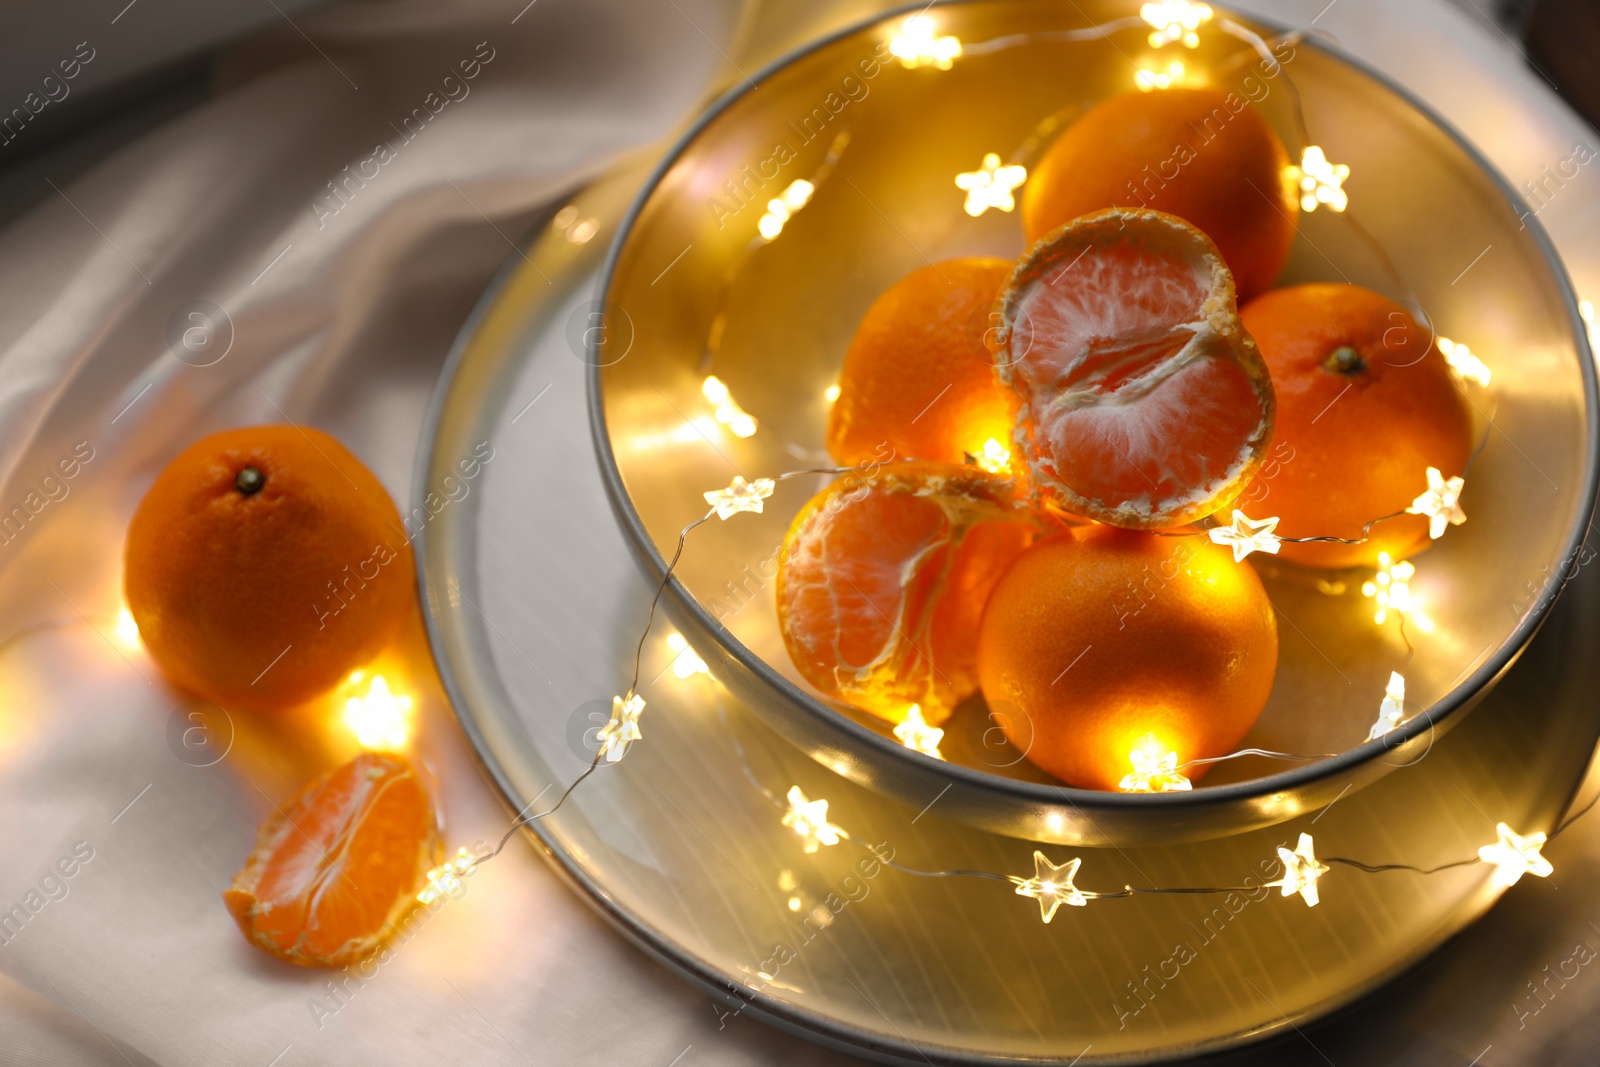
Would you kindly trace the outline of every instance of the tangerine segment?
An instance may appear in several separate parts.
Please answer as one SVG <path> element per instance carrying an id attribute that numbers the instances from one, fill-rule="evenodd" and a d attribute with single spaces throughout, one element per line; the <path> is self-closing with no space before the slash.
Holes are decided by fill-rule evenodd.
<path id="1" fill-rule="evenodd" d="M 1077 216 L 1110 206 L 1142 207 L 1176 214 L 1207 234 L 1216 244 L 1236 279 L 1242 298 L 1267 290 L 1287 262 L 1297 229 L 1299 202 L 1284 144 L 1258 111 L 1236 93 L 1205 87 L 1121 94 L 1096 105 L 1063 131 L 1040 159 L 1024 189 L 1021 208 L 1025 234 L 1031 242 Z"/>
<path id="2" fill-rule="evenodd" d="M 981 456 L 989 438 L 1004 443 L 1010 436 L 1012 401 L 997 379 L 983 340 L 989 312 L 1012 267 L 1008 260 L 971 256 L 933 264 L 911 272 L 877 298 L 863 318 L 847 352 L 838 385 L 839 394 L 829 413 L 827 448 L 841 465 L 859 464 L 886 454 L 961 464 L 965 455 Z"/>
<path id="3" fill-rule="evenodd" d="M 222 899 L 249 942 L 298 966 L 340 967 L 365 957 L 383 943 L 413 904 L 428 870 L 442 858 L 438 819 L 430 794 L 406 759 L 391 753 L 366 753 L 304 787 L 286 808 L 278 809 L 259 826 L 255 848 Z"/>
<path id="4" fill-rule="evenodd" d="M 1020 261 L 1001 296 L 1000 327 L 992 337 L 1000 378 L 1020 397 L 1020 420 L 1014 437 L 1039 485 L 1058 496 L 1067 510 L 1105 523 L 1132 528 L 1159 528 L 1192 522 L 1222 507 L 1255 472 L 1272 435 L 1274 400 L 1267 369 L 1238 316 L 1232 277 L 1210 239 L 1175 216 L 1147 210 L 1110 209 L 1076 219 L 1034 246 Z"/>
<path id="5" fill-rule="evenodd" d="M 1432 337 L 1402 306 L 1370 290 L 1349 284 L 1316 283 L 1275 290 L 1249 303 L 1241 319 L 1258 342 L 1273 378 L 1279 408 L 1271 464 L 1245 491 L 1239 504 L 1255 517 L 1278 516 L 1281 537 L 1330 536 L 1359 539 L 1367 522 L 1402 510 L 1427 489 L 1426 469 L 1435 466 L 1445 478 L 1463 474 L 1472 450 L 1472 415 Z M 1380 552 L 1401 559 L 1431 545 L 1427 517 L 1401 514 L 1373 526 L 1364 544 L 1283 542 L 1279 557 L 1303 565 L 1335 568 L 1377 564 Z"/>
<path id="6" fill-rule="evenodd" d="M 839 480 L 813 498 L 797 516 L 786 537 L 777 580 L 777 606 L 781 632 L 792 659 L 802 676 L 822 693 L 895 723 L 903 720 L 910 705 L 918 703 L 930 724 L 943 721 L 958 703 L 977 690 L 975 650 L 978 623 L 988 594 L 1004 569 L 1033 540 L 1035 525 L 1016 503 L 1010 480 L 974 469 L 922 462 L 900 462 Z"/>
<path id="7" fill-rule="evenodd" d="M 1182 762 L 1231 752 L 1255 722 L 1268 700 L 1276 672 L 1278 641 L 1274 610 L 1253 568 L 1234 562 L 1229 552 L 1198 536 L 1173 537 L 1093 525 L 1039 542 L 1019 556 L 994 588 L 981 622 L 977 653 L 984 697 L 1004 733 L 1035 765 L 1075 786 L 1112 791 L 1132 768 L 1129 754 L 1150 737 Z M 1183 772 L 1197 779 L 1204 767 Z"/>

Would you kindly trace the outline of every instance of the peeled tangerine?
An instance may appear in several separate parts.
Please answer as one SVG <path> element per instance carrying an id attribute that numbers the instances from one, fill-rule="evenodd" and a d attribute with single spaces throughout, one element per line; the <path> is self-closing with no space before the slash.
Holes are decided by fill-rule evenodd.
<path id="1" fill-rule="evenodd" d="M 978 672 L 992 714 L 1010 740 L 1038 766 L 1074 786 L 1113 791 L 1132 769 L 1131 752 L 1148 746 L 1176 753 L 1177 763 L 1231 752 L 1256 720 L 1268 700 L 1277 668 L 1278 642 L 1274 611 L 1253 568 L 1236 563 L 1229 552 L 1200 536 L 1169 536 L 1090 525 L 1040 542 L 1021 554 L 997 583 L 982 617 L 977 648 Z M 1199 778 L 1202 767 L 1183 772 Z"/>
<path id="2" fill-rule="evenodd" d="M 1149 529 L 1187 524 L 1218 510 L 1234 498 L 1259 467 L 1273 431 L 1274 394 L 1264 361 L 1240 322 L 1232 276 L 1211 240 L 1177 217 L 1152 210 L 1113 208 L 1077 218 L 1034 246 L 1019 262 L 1001 294 L 1000 323 L 991 340 L 999 376 L 1022 403 L 1015 441 L 1037 484 L 1070 512 L 1116 526 Z"/>
<path id="3" fill-rule="evenodd" d="M 387 753 L 365 753 L 307 786 L 284 808 L 277 810 L 259 826 L 256 847 L 222 898 L 248 941 L 267 952 L 300 966 L 340 967 L 365 957 L 381 945 L 412 906 L 429 870 L 443 858 L 437 815 L 431 796 L 414 769 L 400 756 Z"/>
<path id="4" fill-rule="evenodd" d="M 796 518 L 786 537 L 777 580 L 777 609 L 782 635 L 792 660 L 804 678 L 824 694 L 894 722 L 903 721 L 911 704 L 919 705 L 927 722 L 938 723 L 977 688 L 976 642 L 979 617 L 998 576 L 1032 541 L 1037 527 L 1017 505 L 1011 480 L 969 467 L 907 461 L 843 477 L 813 498 Z"/>

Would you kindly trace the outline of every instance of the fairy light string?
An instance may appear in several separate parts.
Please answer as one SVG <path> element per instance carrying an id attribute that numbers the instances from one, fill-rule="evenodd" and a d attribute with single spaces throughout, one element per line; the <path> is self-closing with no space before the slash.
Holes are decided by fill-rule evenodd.
<path id="1" fill-rule="evenodd" d="M 1032 874 L 968 869 L 924 869 L 883 857 L 874 846 L 831 820 L 827 798 L 809 796 L 796 784 L 780 796 L 757 777 L 735 733 L 727 732 L 742 773 L 808 855 L 844 844 L 866 849 L 887 867 L 921 878 L 968 878 L 999 883 L 1038 904 L 1042 923 L 1049 923 L 1063 906 L 1076 910 L 1098 901 L 1158 895 L 1198 895 L 1253 891 L 1261 886 L 1159 886 L 1097 890 L 1078 885 L 1083 858 L 1034 852 Z M 613 711 L 590 763 L 546 810 L 517 816 L 493 848 L 477 855 L 464 848 L 431 872 L 419 900 L 437 899 L 502 851 L 518 830 L 554 814 L 600 765 L 619 761 L 646 736 L 640 724 L 647 704 L 638 691 L 643 656 L 661 597 L 680 564 L 690 532 L 713 519 L 726 522 L 744 513 L 761 514 L 777 484 L 797 476 L 846 474 L 857 468 L 810 468 L 752 480 L 737 475 L 727 486 L 703 493 L 709 510 L 685 526 L 650 601 L 627 689 L 613 697 Z M 1146 3 L 1138 15 L 1078 29 L 1018 34 L 968 44 L 938 31 L 934 19 L 923 13 L 907 21 L 888 47 L 904 68 L 949 70 L 958 61 L 1032 43 L 1090 41 L 1135 28 L 1147 32 L 1151 48 L 1197 48 L 1203 27 L 1211 26 L 1249 46 L 1216 66 L 1219 73 L 1251 54 L 1281 73 L 1272 45 L 1295 44 L 1307 35 L 1296 31 L 1267 41 L 1250 29 L 1189 0 Z M 1321 882 L 1335 867 L 1375 874 L 1402 871 L 1425 877 L 1485 864 L 1497 886 L 1510 887 L 1526 876 L 1548 877 L 1553 869 L 1541 850 L 1600 801 L 1599 795 L 1549 832 L 1520 833 L 1502 822 L 1476 855 L 1425 867 L 1404 863 L 1372 863 L 1341 855 L 1318 857 L 1311 833 L 1301 833 L 1294 848 L 1275 849 L 1282 876 L 1267 884 L 1313 908 L 1320 902 Z M 1280 536 L 1275 516 L 1257 519 L 1235 509 L 1227 525 L 1217 522 L 1185 531 L 1162 531 L 1161 536 L 1205 536 L 1243 561 L 1252 553 L 1276 554 L 1282 542 L 1357 545 L 1370 541 L 1375 526 L 1408 514 L 1428 517 L 1431 539 L 1466 520 L 1459 503 L 1466 473 L 1448 478 L 1432 467 L 1426 471 L 1426 489 L 1406 508 L 1371 520 L 1354 536 Z M 1289 170 L 1307 212 L 1326 206 L 1368 243 L 1417 311 L 1421 306 L 1380 243 L 1347 211 L 1349 166 L 1330 162 L 1308 133 L 1298 87 L 1284 75 L 1302 145 L 1299 164 Z M 1246 757 L 1303 763 L 1333 757 L 1333 753 L 1306 755 L 1254 748 L 1183 761 L 1150 736 L 1130 753 L 1124 791 L 1167 792 L 1193 788 L 1184 771 Z M 989 154 L 979 171 L 961 175 L 956 184 L 968 195 L 967 214 L 1014 209 L 1013 191 L 1027 179 L 1022 162 L 1001 166 L 999 153 Z M 837 135 L 821 168 L 770 203 L 746 258 L 781 235 L 784 223 L 811 200 L 849 142 L 848 126 Z M 1381 741 L 1404 723 L 1405 678 L 1393 670 L 1365 741 Z M 758 424 L 714 376 L 707 376 L 705 392 L 723 426 L 741 437 L 755 433 Z M 1377 623 L 1394 613 L 1407 651 L 1404 667 L 1415 653 L 1406 630 L 1407 612 L 1428 629 L 1406 585 L 1397 600 L 1395 564 L 1391 561 Z M 914 704 L 894 734 L 907 749 L 938 760 L 942 731 L 927 725 Z M 1464 345 L 1439 338 L 1439 346 L 1461 383 L 1487 386 L 1491 370 Z M 677 634 L 672 648 L 680 680 L 711 672 Z M 1158 76 L 1146 74 L 1147 90 L 1184 80 L 1181 60 L 1170 60 Z M 986 469 L 1004 470 L 1010 457 L 996 441 L 995 451 L 973 461 Z M 718 713 L 727 723 L 727 711 L 719 698 Z M 1031 149 L 1009 157 L 1025 161 Z"/>

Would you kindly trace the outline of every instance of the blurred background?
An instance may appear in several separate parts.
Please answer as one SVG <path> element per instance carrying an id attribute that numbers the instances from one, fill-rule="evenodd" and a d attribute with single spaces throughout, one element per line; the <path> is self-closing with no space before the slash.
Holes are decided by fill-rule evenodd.
<path id="1" fill-rule="evenodd" d="M 27 135 L 0 139 L 0 225 L 12 220 L 51 193 L 44 174 L 60 185 L 146 131 L 203 103 L 218 90 L 227 46 L 253 34 L 286 49 L 316 47 L 296 28 L 297 16 L 330 7 L 383 8 L 383 0 L 234 0 L 225 3 L 181 0 L 59 0 L 50 4 L 8 0 L 0 5 L 0 102 L 21 101 L 88 37 L 96 55 L 69 85 L 66 95 L 27 119 Z M 1448 0 L 1515 50 L 1593 125 L 1600 123 L 1600 71 L 1593 58 L 1600 53 L 1600 4 L 1592 0 Z M 760 6 L 828 24 L 825 1 L 780 0 Z M 102 30 L 109 25 L 116 27 L 114 45 Z"/>

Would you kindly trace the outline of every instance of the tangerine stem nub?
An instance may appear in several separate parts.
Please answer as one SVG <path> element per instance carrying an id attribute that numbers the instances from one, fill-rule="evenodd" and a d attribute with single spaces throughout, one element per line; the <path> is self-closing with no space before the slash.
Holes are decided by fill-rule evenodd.
<path id="1" fill-rule="evenodd" d="M 252 466 L 246 466 L 239 471 L 235 480 L 235 487 L 241 494 L 248 496 L 256 494 L 264 487 L 266 480 L 265 475 L 258 469 Z"/>
<path id="2" fill-rule="evenodd" d="M 1352 376 L 1366 369 L 1366 365 L 1359 351 L 1350 345 L 1341 345 L 1330 352 L 1323 365 L 1328 370 L 1336 373 Z"/>

